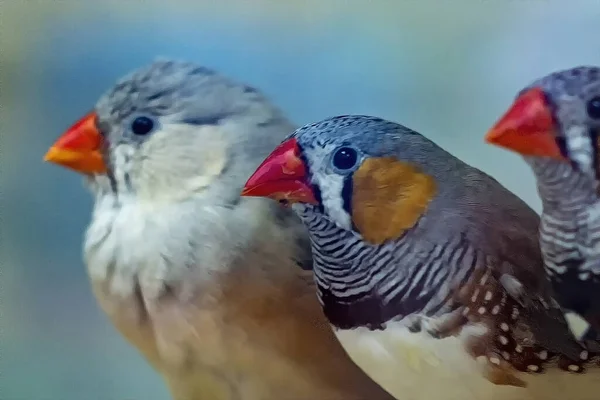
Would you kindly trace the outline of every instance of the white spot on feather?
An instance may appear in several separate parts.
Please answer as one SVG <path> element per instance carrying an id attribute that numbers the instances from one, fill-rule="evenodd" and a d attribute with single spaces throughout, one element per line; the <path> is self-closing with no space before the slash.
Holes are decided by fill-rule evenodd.
<path id="1" fill-rule="evenodd" d="M 569 328 L 576 339 L 580 340 L 590 327 L 589 323 L 584 319 L 576 313 L 572 312 L 565 313 L 565 318 L 568 324 Z"/>
<path id="2" fill-rule="evenodd" d="M 591 274 L 590 272 L 583 272 L 578 275 L 579 280 L 584 281 L 588 280 L 590 278 Z"/>
<path id="3" fill-rule="evenodd" d="M 593 158 L 592 145 L 591 138 L 585 125 L 573 125 L 565 132 L 566 142 L 570 157 L 574 162 L 581 166 L 583 170 L 588 170 L 591 166 Z"/>
<path id="4" fill-rule="evenodd" d="M 515 347 L 515 351 L 518 353 L 522 353 L 523 349 L 521 345 L 517 344 Z"/>

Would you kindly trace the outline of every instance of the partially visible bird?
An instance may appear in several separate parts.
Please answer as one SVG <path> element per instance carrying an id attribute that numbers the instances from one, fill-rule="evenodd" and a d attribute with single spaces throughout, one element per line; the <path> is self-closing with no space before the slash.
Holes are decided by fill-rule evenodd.
<path id="1" fill-rule="evenodd" d="M 245 184 L 243 195 L 269 197 L 291 205 L 309 229 L 318 293 L 325 313 L 344 348 L 359 366 L 396 398 L 404 400 L 524 400 L 597 399 L 600 392 L 600 371 L 596 357 L 574 339 L 546 280 L 538 240 L 539 217 L 529 206 L 485 173 L 462 162 L 420 134 L 394 122 L 368 116 L 339 116 L 299 128 L 273 151 Z"/>
<path id="2" fill-rule="evenodd" d="M 578 67 L 572 69 L 555 72 L 535 81 L 520 92 L 512 106 L 490 131 L 486 137 L 488 142 L 504 147 L 521 154 L 534 171 L 543 207 L 540 230 L 541 246 L 547 273 L 557 294 L 557 300 L 567 310 L 577 313 L 592 326 L 584 338 L 600 340 L 600 257 L 600 200 L 599 194 L 600 162 L 599 152 L 600 118 L 600 67 Z"/>
<path id="3" fill-rule="evenodd" d="M 175 400 L 365 400 L 392 400 L 391 396 L 371 380 L 348 357 L 332 333 L 318 303 L 312 278 L 310 247 L 306 231 L 297 217 L 289 210 L 283 210 L 268 200 L 240 198 L 240 190 L 251 172 L 277 143 L 295 127 L 256 89 L 189 62 L 162 59 L 133 72 L 119 81 L 99 99 L 94 110 L 69 129 L 48 152 L 45 159 L 84 174 L 95 197 L 93 214 L 85 238 L 84 253 L 93 288 L 100 305 L 121 333 L 138 349 L 165 379 Z"/>

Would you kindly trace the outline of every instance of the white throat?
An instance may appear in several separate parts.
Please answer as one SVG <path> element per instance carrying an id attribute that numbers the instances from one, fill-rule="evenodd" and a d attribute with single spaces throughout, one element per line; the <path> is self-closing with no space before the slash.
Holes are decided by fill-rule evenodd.
<path id="1" fill-rule="evenodd" d="M 191 201 L 174 204 L 161 203 L 156 205 L 137 201 L 133 195 L 120 194 L 118 199 L 114 192 L 97 194 L 91 222 L 85 235 L 84 255 L 92 281 L 99 281 L 109 285 L 109 291 L 115 295 L 130 296 L 138 284 L 143 286 L 145 291 L 162 290 L 163 282 L 178 281 L 184 278 L 199 260 L 199 234 L 197 225 L 200 206 Z"/>

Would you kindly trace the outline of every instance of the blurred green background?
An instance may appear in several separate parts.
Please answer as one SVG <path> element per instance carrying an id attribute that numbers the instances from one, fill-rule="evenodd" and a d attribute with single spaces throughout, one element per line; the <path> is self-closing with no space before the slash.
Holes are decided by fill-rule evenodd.
<path id="1" fill-rule="evenodd" d="M 169 1 L 4 0 L 0 2 L 0 183 L 1 187 L 0 284 L 0 399 L 5 400 L 163 400 L 169 397 L 161 381 L 132 347 L 125 343 L 100 312 L 91 295 L 81 257 L 82 234 L 89 219 L 91 200 L 77 175 L 41 161 L 45 150 L 64 129 L 92 107 L 98 97 L 120 76 L 160 55 L 196 61 L 263 89 L 298 125 L 337 114 L 356 113 L 379 115 L 417 129 L 463 159 L 493 175 L 539 210 L 539 205 L 530 172 L 518 157 L 484 144 L 481 137 L 510 102 L 517 90 L 539 75 L 578 64 L 600 64 L 600 2 L 596 0 L 486 0 L 292 1 L 276 0 Z"/>

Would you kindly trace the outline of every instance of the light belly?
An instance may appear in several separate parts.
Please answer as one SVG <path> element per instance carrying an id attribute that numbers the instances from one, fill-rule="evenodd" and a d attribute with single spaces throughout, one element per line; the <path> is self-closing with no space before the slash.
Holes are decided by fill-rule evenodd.
<path id="1" fill-rule="evenodd" d="M 539 375 L 515 372 L 515 375 L 526 383 L 526 388 L 491 383 L 484 375 L 485 367 L 485 360 L 482 356 L 476 361 L 465 351 L 462 339 L 455 337 L 440 339 L 433 338 L 426 333 L 412 333 L 402 326 L 389 326 L 383 331 L 373 331 L 363 328 L 348 330 L 336 330 L 336 335 L 351 358 L 358 365 L 374 380 L 395 397 L 400 400 L 596 400 L 600 400 L 600 368 L 589 369 L 585 374 L 576 374 L 557 369 L 549 369 Z"/>

